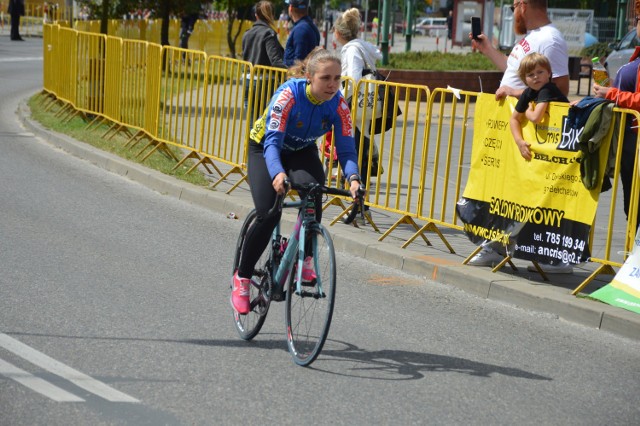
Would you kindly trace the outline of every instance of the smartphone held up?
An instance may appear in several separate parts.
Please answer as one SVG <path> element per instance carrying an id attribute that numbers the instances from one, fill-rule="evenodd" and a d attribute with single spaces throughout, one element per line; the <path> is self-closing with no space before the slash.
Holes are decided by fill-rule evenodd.
<path id="1" fill-rule="evenodd" d="M 482 32 L 482 28 L 481 21 L 480 17 L 473 17 L 471 18 L 471 22 L 472 38 L 475 40 L 479 40 L 479 36 Z"/>

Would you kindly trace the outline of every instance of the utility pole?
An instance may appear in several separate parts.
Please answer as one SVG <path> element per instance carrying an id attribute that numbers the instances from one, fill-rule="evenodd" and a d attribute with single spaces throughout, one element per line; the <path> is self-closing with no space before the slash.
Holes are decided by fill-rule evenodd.
<path id="1" fill-rule="evenodd" d="M 325 37 L 324 38 L 324 49 L 327 49 L 328 44 L 329 32 L 331 31 L 329 17 L 330 0 L 325 0 L 324 11 L 324 25 L 323 23 Z"/>
<path id="2" fill-rule="evenodd" d="M 626 33 L 627 29 L 625 23 L 626 19 L 627 5 L 626 7 L 627 0 L 618 0 L 617 14 L 616 19 L 616 39 L 621 39 Z"/>
<path id="3" fill-rule="evenodd" d="M 392 2 L 388 0 L 383 2 L 383 12 L 381 30 L 382 35 L 381 42 L 382 61 L 382 65 L 389 65 L 389 39 L 390 17 L 390 6 L 388 5 Z"/>
<path id="4" fill-rule="evenodd" d="M 365 0 L 364 19 L 365 26 L 364 24 L 363 39 L 366 40 L 367 38 L 367 30 L 368 20 L 369 4 L 369 0 Z"/>
<path id="5" fill-rule="evenodd" d="M 405 14 L 406 12 L 405 19 L 406 24 L 405 33 L 405 52 L 411 52 L 411 45 L 413 32 L 414 20 L 414 0 L 405 0 Z"/>

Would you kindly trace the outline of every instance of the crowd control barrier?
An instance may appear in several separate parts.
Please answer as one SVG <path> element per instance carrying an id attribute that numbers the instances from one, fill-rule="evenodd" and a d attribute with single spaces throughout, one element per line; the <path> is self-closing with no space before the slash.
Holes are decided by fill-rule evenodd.
<path id="1" fill-rule="evenodd" d="M 209 55 L 214 54 L 221 56 L 231 56 L 227 38 L 227 30 L 228 20 L 199 19 L 196 23 L 189 39 L 189 49 L 204 52 Z M 162 19 L 130 19 L 126 20 L 108 20 L 107 35 L 129 40 L 145 41 L 160 44 L 161 36 Z M 241 35 L 253 24 L 249 21 L 234 20 L 230 34 L 240 34 L 234 45 L 235 53 L 239 54 L 242 50 L 241 43 L 242 39 Z M 170 19 L 168 38 L 170 46 L 180 46 L 180 33 L 181 21 L 177 19 Z M 76 20 L 73 28 L 83 32 L 100 33 L 100 22 L 93 20 Z"/>
<path id="2" fill-rule="evenodd" d="M 138 152 L 148 157 L 158 150 L 176 159 L 176 167 L 189 164 L 192 171 L 199 166 L 212 173 L 212 167 L 219 176 L 214 186 L 224 182 L 231 184 L 230 193 L 246 180 L 247 138 L 252 123 L 263 111 L 272 93 L 287 77 L 286 70 L 252 65 L 247 62 L 197 51 L 78 31 L 47 23 L 44 27 L 44 92 L 55 102 L 65 106 L 60 111 L 72 111 L 110 123 L 105 137 L 114 132 L 126 132 L 132 147 L 144 140 L 147 144 Z M 363 157 L 365 138 L 369 138 L 378 150 L 368 149 L 367 169 L 361 171 L 368 189 L 365 200 L 367 205 L 394 218 L 395 223 L 382 226 L 374 216 L 367 218 L 382 240 L 403 230 L 412 229 L 411 235 L 403 239 L 402 248 L 423 241 L 428 245 L 432 244 L 427 235 L 434 232 L 449 251 L 454 252 L 449 235 L 460 236 L 463 226 L 456 212 L 456 203 L 461 197 L 469 175 L 475 109 L 478 93 L 383 81 L 353 80 L 345 77 L 342 92 L 351 105 L 351 113 L 360 136 L 357 141 L 360 165 L 365 162 Z M 625 261 L 635 234 L 635 222 L 624 219 L 619 179 L 622 150 L 617 149 L 611 180 L 614 188 L 601 195 L 590 236 L 591 260 L 599 266 L 573 293 L 579 292 L 600 273 L 611 273 Z M 318 151 L 327 166 L 327 184 L 337 186 L 345 184 L 333 155 L 333 142 Z M 385 93 L 384 104 L 389 106 L 380 118 L 365 112 L 355 93 L 372 93 L 373 102 L 378 102 L 378 93 Z M 618 140 L 622 140 L 622 127 L 626 121 L 640 119 L 639 112 L 615 108 Z M 375 118 L 389 119 L 390 127 L 381 132 L 375 132 Z M 632 194 L 639 194 L 637 150 Z M 638 196 L 632 196 L 629 216 L 636 217 L 638 210 Z M 328 199 L 326 206 L 336 204 L 344 208 L 344 199 Z M 374 174 L 371 165 L 375 154 L 379 160 Z M 178 148 L 183 158 L 175 155 L 169 146 Z M 469 242 L 468 254 L 472 252 L 476 247 Z"/>

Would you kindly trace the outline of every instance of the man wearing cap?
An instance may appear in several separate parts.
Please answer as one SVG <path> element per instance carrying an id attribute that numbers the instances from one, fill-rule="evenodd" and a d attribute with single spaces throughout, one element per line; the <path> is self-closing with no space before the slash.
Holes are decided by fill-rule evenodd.
<path id="1" fill-rule="evenodd" d="M 289 15 L 295 24 L 288 37 L 284 53 L 284 62 L 287 67 L 293 66 L 296 60 L 304 60 L 311 51 L 320 44 L 320 32 L 312 20 L 308 15 L 309 7 L 309 0 L 288 0 L 284 1 L 289 5 Z"/>

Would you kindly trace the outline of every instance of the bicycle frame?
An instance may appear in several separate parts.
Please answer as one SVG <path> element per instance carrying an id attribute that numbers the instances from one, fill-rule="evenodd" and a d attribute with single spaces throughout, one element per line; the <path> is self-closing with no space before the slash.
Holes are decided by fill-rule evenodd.
<path id="1" fill-rule="evenodd" d="M 306 229 L 316 224 L 316 207 L 314 201 L 308 201 L 306 198 L 301 200 L 292 202 L 283 202 L 283 208 L 300 208 L 294 228 L 287 241 L 287 246 L 280 260 L 277 268 L 272 275 L 274 277 L 273 282 L 279 289 L 284 289 L 293 265 L 294 256 L 297 250 L 298 258 L 296 272 L 296 294 L 302 294 L 302 268 L 305 257 L 306 235 Z M 272 241 L 281 242 L 280 227 L 279 222 L 273 232 Z M 321 282 L 317 283 L 319 294 L 324 294 L 322 289 Z"/>
<path id="2" fill-rule="evenodd" d="M 248 341 L 252 339 L 260 332 L 268 312 L 271 301 L 284 301 L 287 345 L 295 363 L 306 367 L 316 359 L 326 341 L 333 313 L 337 274 L 334 246 L 329 232 L 316 219 L 317 207 L 323 194 L 350 196 L 351 192 L 345 189 L 331 188 L 313 183 L 297 185 L 285 181 L 286 186 L 306 195 L 297 201 L 285 202 L 285 193 L 278 195 L 268 215 L 276 214 L 284 208 L 298 208 L 296 222 L 288 240 L 281 235 L 281 222 L 277 223 L 271 236 L 271 245 L 266 248 L 258 266 L 253 270 L 249 294 L 250 308 L 246 314 L 240 314 L 234 309 L 233 314 L 235 325 L 241 338 Z M 233 270 L 237 271 L 248 231 L 259 217 L 254 209 L 246 218 L 239 236 Z M 350 223 L 362 207 L 364 188 L 360 187 L 345 223 Z M 303 264 L 310 255 L 313 260 L 313 279 L 303 283 Z M 295 267 L 295 276 L 290 274 Z M 289 279 L 295 279 L 295 286 Z"/>

